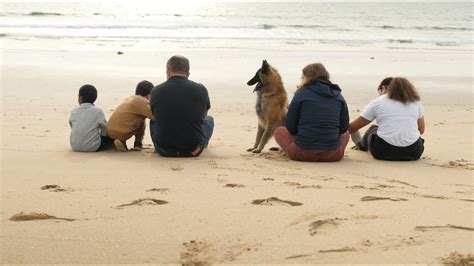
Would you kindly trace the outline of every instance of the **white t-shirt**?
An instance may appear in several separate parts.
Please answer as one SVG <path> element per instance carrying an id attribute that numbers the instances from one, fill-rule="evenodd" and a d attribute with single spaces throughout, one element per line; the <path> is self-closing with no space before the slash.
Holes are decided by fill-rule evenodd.
<path id="1" fill-rule="evenodd" d="M 385 94 L 375 99 L 366 106 L 362 112 L 361 116 L 366 119 L 372 121 L 375 119 L 378 125 L 377 136 L 381 138 L 388 143 L 394 146 L 401 147 L 409 146 L 418 140 L 420 136 L 417 120 L 423 116 L 423 109 L 419 101 L 406 104 L 390 99 L 387 94 Z"/>

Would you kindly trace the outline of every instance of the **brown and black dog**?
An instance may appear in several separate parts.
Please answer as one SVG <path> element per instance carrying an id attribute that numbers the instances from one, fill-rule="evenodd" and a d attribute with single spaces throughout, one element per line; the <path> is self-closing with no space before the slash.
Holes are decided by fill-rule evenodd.
<path id="1" fill-rule="evenodd" d="M 260 153 L 268 141 L 273 135 L 276 128 L 284 125 L 288 107 L 287 94 L 283 86 L 282 79 L 277 70 L 268 64 L 266 60 L 263 60 L 261 68 L 256 73 L 252 79 L 248 81 L 247 85 L 251 86 L 257 84 L 254 90 L 257 94 L 256 112 L 258 119 L 258 129 L 254 146 L 246 151 L 256 153 Z"/>

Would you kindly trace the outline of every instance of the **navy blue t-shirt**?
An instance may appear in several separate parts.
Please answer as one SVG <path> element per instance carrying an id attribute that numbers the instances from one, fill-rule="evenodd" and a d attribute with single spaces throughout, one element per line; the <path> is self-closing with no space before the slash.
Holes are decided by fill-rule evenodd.
<path id="1" fill-rule="evenodd" d="M 157 127 L 156 136 L 151 136 L 156 140 L 158 147 L 175 151 L 192 151 L 201 143 L 204 137 L 203 130 L 203 119 L 210 108 L 210 102 L 207 90 L 204 85 L 191 81 L 185 77 L 177 76 L 173 76 L 163 83 L 157 86 L 152 90 L 150 102 L 152 112 L 156 120 Z"/>

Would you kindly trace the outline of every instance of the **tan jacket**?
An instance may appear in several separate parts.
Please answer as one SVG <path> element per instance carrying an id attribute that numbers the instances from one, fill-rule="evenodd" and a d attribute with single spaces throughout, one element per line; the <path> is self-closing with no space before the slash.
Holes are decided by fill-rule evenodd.
<path id="1" fill-rule="evenodd" d="M 130 138 L 134 135 L 136 131 L 144 121 L 147 118 L 154 120 L 154 117 L 151 111 L 149 100 L 146 98 L 138 95 L 134 95 L 126 98 L 116 109 L 111 116 L 107 124 L 107 132 L 110 138 L 125 141 Z"/>

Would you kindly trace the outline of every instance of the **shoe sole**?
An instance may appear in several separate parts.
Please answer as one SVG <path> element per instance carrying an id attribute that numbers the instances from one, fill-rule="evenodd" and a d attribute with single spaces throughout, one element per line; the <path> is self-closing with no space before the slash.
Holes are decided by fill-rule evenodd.
<path id="1" fill-rule="evenodd" d="M 126 152 L 127 150 L 127 149 L 124 145 L 119 139 L 115 139 L 114 142 L 114 146 L 116 150 L 122 152 Z"/>

